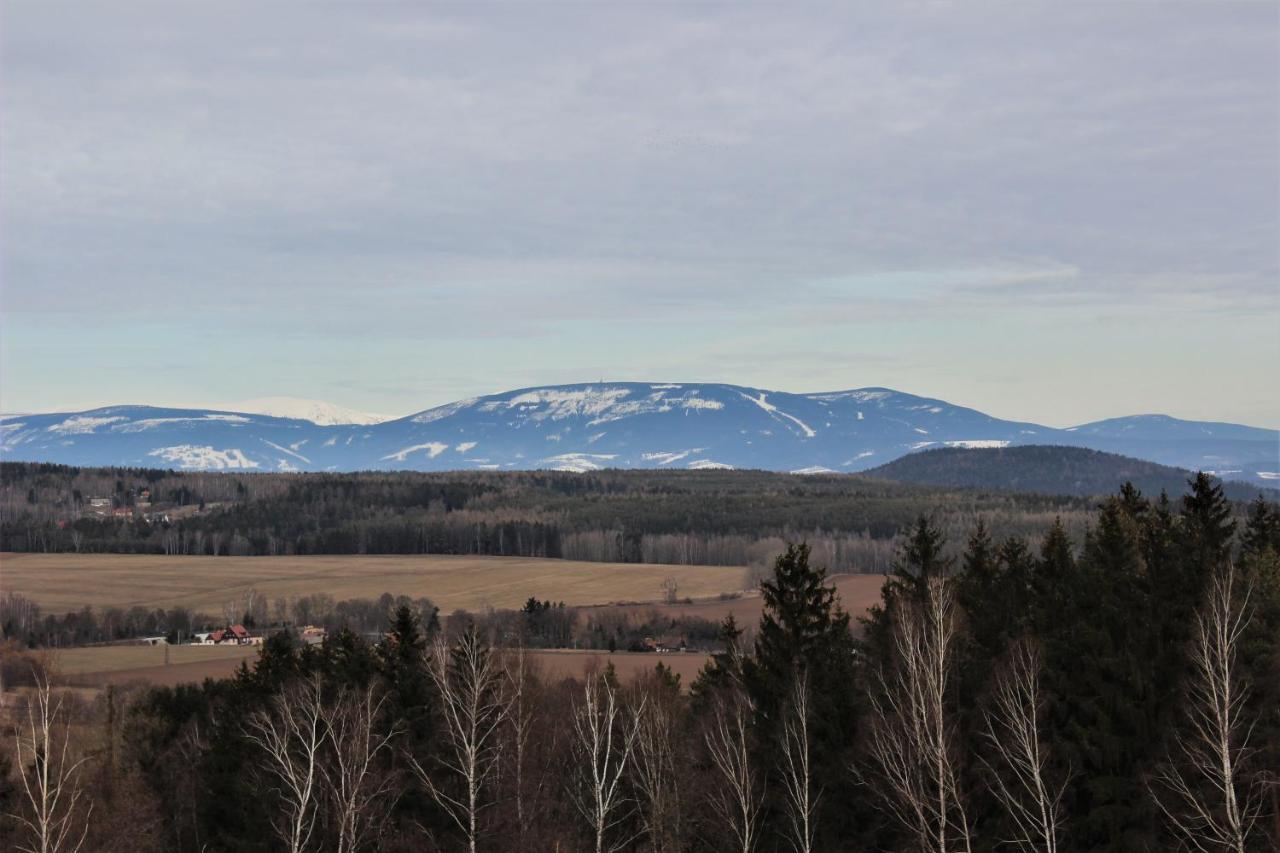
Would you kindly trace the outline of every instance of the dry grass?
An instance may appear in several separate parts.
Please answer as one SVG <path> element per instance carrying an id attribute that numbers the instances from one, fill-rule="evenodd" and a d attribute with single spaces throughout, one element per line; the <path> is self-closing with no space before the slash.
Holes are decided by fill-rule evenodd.
<path id="1" fill-rule="evenodd" d="M 750 628 L 758 624 L 762 613 L 763 599 L 757 590 L 751 590 L 737 597 L 724 599 L 696 600 L 690 603 L 672 604 L 635 604 L 608 606 L 610 612 L 624 612 L 641 617 L 653 611 L 672 617 L 697 617 L 720 623 L 727 615 L 733 615 L 739 627 Z M 836 588 L 839 604 L 856 619 L 880 600 L 885 577 L 877 574 L 833 575 L 829 580 Z M 603 606 L 595 606 L 582 611 L 583 620 L 592 613 L 607 608 Z"/>
<path id="2" fill-rule="evenodd" d="M 170 648 L 170 664 L 165 666 L 163 647 L 115 646 L 72 649 L 60 653 L 56 662 L 57 670 L 73 685 L 92 688 L 142 681 L 154 685 L 169 685 L 230 677 L 244 660 L 256 660 L 258 648 L 246 646 L 175 646 Z M 611 661 L 623 682 L 637 674 L 652 671 L 660 660 L 681 676 L 681 683 L 686 689 L 709 658 L 702 653 L 678 653 L 662 654 L 595 651 L 539 650 L 529 652 L 532 663 L 545 678 L 554 681 L 600 670 Z"/>
<path id="3" fill-rule="evenodd" d="M 0 554 L 0 592 L 17 592 L 37 602 L 46 613 L 63 613 L 87 606 L 166 608 L 179 605 L 216 615 L 228 601 L 241 602 L 250 587 L 270 599 L 326 592 L 336 600 L 375 597 L 385 592 L 431 598 L 446 614 L 456 609 L 517 608 L 531 596 L 578 605 L 659 600 L 663 578 L 677 577 L 681 597 L 710 597 L 743 589 L 747 573 L 740 567 L 593 563 L 533 558 L 456 556 L 175 557 L 145 555 Z"/>
<path id="4" fill-rule="evenodd" d="M 70 677 L 156 668 L 165 669 L 166 651 L 165 646 L 129 645 L 65 648 L 51 655 L 50 664 L 57 673 Z M 257 658 L 258 647 L 233 645 L 184 645 L 167 646 L 169 669 L 181 669 L 185 667 L 226 666 L 226 675 L 234 670 L 241 660 Z"/>

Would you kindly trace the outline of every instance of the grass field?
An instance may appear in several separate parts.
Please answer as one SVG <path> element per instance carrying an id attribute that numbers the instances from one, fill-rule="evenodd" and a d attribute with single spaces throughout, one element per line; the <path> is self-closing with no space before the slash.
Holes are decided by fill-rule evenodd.
<path id="1" fill-rule="evenodd" d="M 80 647 L 59 650 L 50 656 L 50 664 L 62 675 L 70 677 L 166 668 L 166 648 L 162 646 L 132 645 Z M 178 671 L 191 667 L 193 672 L 207 666 L 226 673 L 234 670 L 241 660 L 255 660 L 259 651 L 259 647 L 232 645 L 170 645 L 168 649 L 168 669 Z M 198 677 L 189 680 L 202 680 Z"/>
<path id="2" fill-rule="evenodd" d="M 225 678 L 233 674 L 242 661 L 256 659 L 258 648 L 245 646 L 175 646 L 170 648 L 170 664 L 164 665 L 164 648 L 143 646 L 114 646 L 70 649 L 57 654 L 55 666 L 69 684 L 80 687 L 94 688 L 140 681 L 155 685 L 171 685 L 202 681 L 206 678 Z M 709 657 L 699 653 L 674 653 L 664 654 L 593 651 L 548 650 L 529 652 L 531 661 L 544 677 L 553 680 L 580 676 L 592 669 L 602 668 L 611 661 L 624 682 L 639 672 L 651 671 L 660 660 L 679 674 L 686 689 Z"/>
<path id="3" fill-rule="evenodd" d="M 663 578 L 676 577 L 680 597 L 702 598 L 743 589 L 747 572 L 741 567 L 590 563 L 538 558 L 447 556 L 180 557 L 140 555 L 4 554 L 0 556 L 0 592 L 15 592 L 37 602 L 44 612 L 59 614 L 86 606 L 166 608 L 179 605 L 216 615 L 228 601 L 241 601 L 250 587 L 268 599 L 325 592 L 337 600 L 391 594 L 428 597 L 447 614 L 457 609 L 516 608 L 531 596 L 578 605 L 660 600 Z"/>
<path id="4" fill-rule="evenodd" d="M 201 681 L 207 677 L 220 678 L 230 676 L 243 660 L 255 660 L 258 648 L 250 646 L 170 646 L 167 665 L 163 646 L 122 645 L 64 649 L 56 653 L 55 668 L 75 684 L 91 686 L 138 681 L 166 685 Z M 650 670 L 660 660 L 680 674 L 686 686 L 707 659 L 704 654 L 645 654 L 609 653 L 602 651 L 542 650 L 529 652 L 548 678 L 578 677 L 591 666 L 602 666 L 605 659 L 612 660 L 624 679 L 641 670 Z M 740 625 L 749 628 L 757 624 L 761 614 L 762 600 L 756 592 L 736 598 L 673 605 L 651 604 L 622 605 L 608 608 L 642 615 L 654 610 L 674 616 L 697 616 L 717 622 L 732 612 Z M 878 601 L 884 577 L 877 575 L 840 575 L 832 577 L 842 606 L 856 617 Z"/>
<path id="5" fill-rule="evenodd" d="M 738 597 L 726 599 L 696 600 L 690 603 L 666 604 L 632 604 L 608 606 L 607 610 L 631 612 L 641 616 L 653 610 L 674 617 L 699 617 L 719 622 L 732 613 L 739 626 L 750 627 L 758 623 L 762 609 L 762 599 L 758 591 L 750 590 Z M 880 601 L 882 587 L 885 579 L 883 575 L 865 574 L 831 576 L 830 581 L 835 587 L 840 605 L 855 618 Z M 595 611 L 607 608 L 602 605 L 583 609 L 583 618 Z"/>

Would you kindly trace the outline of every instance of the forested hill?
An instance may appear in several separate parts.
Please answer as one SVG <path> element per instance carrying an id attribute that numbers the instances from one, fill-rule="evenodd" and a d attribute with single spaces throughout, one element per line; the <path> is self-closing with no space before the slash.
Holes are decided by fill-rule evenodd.
<path id="1" fill-rule="evenodd" d="M 1194 474 L 1187 470 L 1091 449 L 1065 446 L 1030 445 L 999 448 L 941 448 L 913 453 L 865 472 L 865 476 L 898 482 L 947 488 L 973 488 L 1062 495 L 1091 496 L 1111 493 L 1128 481 L 1146 494 L 1157 495 L 1163 491 L 1173 496 L 1183 493 Z M 1280 491 L 1227 481 L 1223 488 L 1229 498 L 1239 501 L 1251 500 L 1260 495 L 1275 501 Z"/>

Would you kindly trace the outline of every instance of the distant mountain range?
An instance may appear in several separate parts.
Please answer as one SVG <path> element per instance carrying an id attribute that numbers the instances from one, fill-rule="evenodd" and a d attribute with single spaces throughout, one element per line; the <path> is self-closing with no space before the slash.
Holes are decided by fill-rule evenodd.
<path id="1" fill-rule="evenodd" d="M 1173 498 L 1185 493 L 1192 471 L 1081 447 L 1026 445 L 997 448 L 941 448 L 916 452 L 863 472 L 866 476 L 898 482 L 949 488 L 974 488 L 1060 495 L 1095 496 L 1113 493 L 1126 482 L 1130 482 L 1144 493 L 1154 497 L 1165 491 Z M 1276 500 L 1280 493 L 1277 489 L 1229 481 L 1223 484 L 1227 495 L 1234 500 L 1250 500 L 1261 494 L 1270 500 Z"/>
<path id="2" fill-rule="evenodd" d="M 723 384 L 685 383 L 596 383 L 529 388 L 454 402 L 402 418 L 371 424 L 327 423 L 241 411 L 115 406 L 80 412 L 10 416 L 0 422 L 0 458 L 87 466 L 114 465 L 216 470 L 301 471 L 515 469 L 597 470 L 604 468 L 753 468 L 801 473 L 862 471 L 929 447 L 994 447 L 1049 444 L 1084 447 L 1264 485 L 1280 482 L 1280 431 L 1231 424 L 1183 421 L 1157 414 L 1099 421 L 1064 430 L 996 418 L 950 403 L 882 388 L 800 394 Z"/>

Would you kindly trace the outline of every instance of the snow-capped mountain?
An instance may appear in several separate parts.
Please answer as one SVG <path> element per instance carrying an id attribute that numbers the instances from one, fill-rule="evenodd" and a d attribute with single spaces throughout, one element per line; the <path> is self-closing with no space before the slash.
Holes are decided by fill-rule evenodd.
<path id="1" fill-rule="evenodd" d="M 303 419 L 322 426 L 345 425 L 369 425 L 392 420 L 394 416 L 359 411 L 328 402 L 287 396 L 273 396 L 219 404 L 208 407 L 217 410 L 264 415 L 280 418 Z"/>
<path id="2" fill-rule="evenodd" d="M 972 409 L 882 388 L 799 394 L 722 384 L 682 383 L 600 383 L 529 388 L 460 401 L 383 423 L 322 425 L 307 419 L 231 411 L 120 406 L 83 412 L 23 416 L 0 421 L 0 456 L 8 460 L 48 461 L 79 465 L 129 465 L 214 470 L 358 470 L 551 469 L 587 471 L 609 468 L 755 468 L 799 472 L 859 472 L 923 448 L 1054 444 L 1088 447 L 1191 469 L 1211 469 L 1228 478 L 1272 484 L 1280 472 L 1280 432 L 1236 425 L 1182 421 L 1157 415 L 1099 421 L 1065 430 L 994 418 Z"/>

